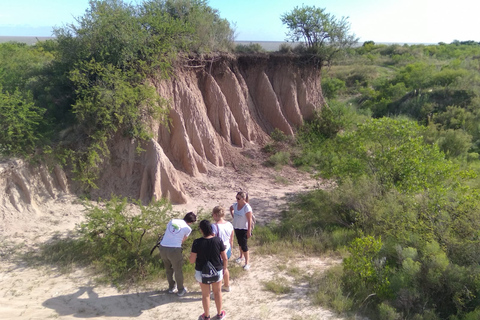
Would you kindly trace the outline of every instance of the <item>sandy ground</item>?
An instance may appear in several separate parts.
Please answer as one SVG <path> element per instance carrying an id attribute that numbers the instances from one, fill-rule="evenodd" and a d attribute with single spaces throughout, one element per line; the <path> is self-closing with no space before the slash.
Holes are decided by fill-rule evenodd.
<path id="1" fill-rule="evenodd" d="M 24 261 L 18 260 L 12 252 L 35 249 L 37 245 L 54 237 L 66 235 L 82 220 L 82 207 L 71 194 L 41 205 L 36 212 L 19 221 L 0 221 L 3 225 L 0 229 L 0 319 L 74 319 L 78 318 L 99 319 L 197 319 L 202 312 L 200 287 L 191 279 L 187 280 L 189 292 L 185 297 L 180 297 L 166 293 L 167 282 L 152 284 L 152 289 L 139 288 L 121 292 L 113 287 L 95 285 L 85 269 L 78 269 L 66 275 L 57 271 L 55 266 L 30 268 Z M 340 319 L 327 310 L 311 304 L 306 294 L 311 290 L 309 284 L 294 279 L 276 266 L 288 263 L 300 269 L 301 273 L 323 272 L 329 265 L 339 262 L 331 259 L 299 256 L 287 261 L 278 261 L 279 257 L 255 255 L 255 248 L 252 248 L 251 269 L 243 272 L 232 284 L 232 291 L 223 295 L 227 319 Z M 308 174 L 297 172 L 289 167 L 279 170 L 256 165 L 235 170 L 231 168 L 212 169 L 210 173 L 194 181 L 186 178 L 184 185 L 190 197 L 188 204 L 173 206 L 180 216 L 191 210 L 204 210 L 208 212 L 216 205 L 228 207 L 233 203 L 237 190 L 243 190 L 249 193 L 252 207 L 259 223 L 278 219 L 281 210 L 289 199 L 289 195 L 323 186 L 320 181 L 312 179 Z M 293 290 L 290 294 L 276 295 L 266 290 L 262 282 L 285 277 Z M 239 251 L 235 245 L 234 256 Z"/>

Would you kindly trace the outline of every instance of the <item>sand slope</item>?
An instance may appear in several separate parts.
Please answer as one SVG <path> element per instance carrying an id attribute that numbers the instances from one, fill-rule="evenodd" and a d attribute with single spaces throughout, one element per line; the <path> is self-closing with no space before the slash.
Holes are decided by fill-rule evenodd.
<path id="1" fill-rule="evenodd" d="M 66 235 L 82 218 L 82 207 L 72 195 L 65 195 L 41 204 L 27 219 L 23 213 L 22 223 L 16 223 L 11 219 L 3 221 L 1 230 L 0 297 L 0 319 L 142 319 L 146 320 L 161 319 L 197 319 L 202 312 L 200 287 L 191 279 L 187 279 L 188 294 L 182 298 L 166 293 L 167 283 L 152 283 L 150 287 L 121 292 L 112 287 L 94 285 L 86 269 L 78 269 L 68 274 L 61 274 L 55 266 L 29 268 L 24 261 L 18 260 L 11 252 L 35 249 L 37 245 L 53 237 Z M 229 167 L 211 171 L 201 179 L 183 182 L 189 197 L 188 203 L 174 208 L 181 215 L 190 210 L 209 210 L 218 204 L 228 206 L 233 202 L 236 191 L 242 189 L 249 192 L 253 209 L 260 223 L 277 219 L 290 194 L 321 186 L 320 182 L 288 168 L 279 171 L 253 165 L 243 171 L 235 171 Z M 280 270 L 276 265 L 285 265 L 286 261 L 280 261 L 274 256 L 258 256 L 252 247 L 252 268 L 232 284 L 232 292 L 224 294 L 224 308 L 229 319 L 339 319 L 329 311 L 312 305 L 308 298 L 309 284 L 296 281 Z M 321 272 L 330 265 L 339 262 L 329 259 L 298 256 L 287 262 L 306 273 Z M 280 277 L 287 279 L 293 289 L 292 293 L 279 296 L 265 290 L 262 282 Z M 238 252 L 235 245 L 234 254 Z"/>

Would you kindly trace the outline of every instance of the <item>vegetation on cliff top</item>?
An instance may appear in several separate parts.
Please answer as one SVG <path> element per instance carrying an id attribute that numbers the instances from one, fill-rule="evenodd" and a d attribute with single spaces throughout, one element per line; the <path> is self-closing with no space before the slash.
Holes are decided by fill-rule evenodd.
<path id="1" fill-rule="evenodd" d="M 0 74 L 0 107 L 2 111 L 1 121 L 0 152 L 6 155 L 31 155 L 35 149 L 54 150 L 60 161 L 74 172 L 76 179 L 93 188 L 102 163 L 108 156 L 107 143 L 117 132 L 140 141 L 150 136 L 148 121 L 164 121 L 168 105 L 148 82 L 151 77 L 169 77 L 173 62 L 180 52 L 200 54 L 232 50 L 233 31 L 227 21 L 219 16 L 217 11 L 208 6 L 205 0 L 148 0 L 134 6 L 121 0 L 93 1 L 83 16 L 77 18 L 76 23 L 55 29 L 56 40 L 41 42 L 31 48 L 19 43 L 8 43 L 0 45 L 0 54 L 3 58 Z"/>

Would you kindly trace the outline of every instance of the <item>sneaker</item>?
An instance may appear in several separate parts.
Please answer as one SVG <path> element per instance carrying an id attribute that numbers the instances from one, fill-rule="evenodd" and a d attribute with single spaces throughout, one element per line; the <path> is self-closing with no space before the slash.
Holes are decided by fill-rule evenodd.
<path id="1" fill-rule="evenodd" d="M 226 313 L 223 309 L 220 314 L 217 314 L 217 318 L 215 319 L 219 320 L 222 320 L 226 318 Z"/>
<path id="2" fill-rule="evenodd" d="M 243 269 L 246 271 L 250 269 L 250 265 L 249 264 L 245 264 L 247 265 L 244 265 Z"/>
<path id="3" fill-rule="evenodd" d="M 236 259 L 235 262 L 239 264 L 243 261 L 243 258 L 240 257 Z"/>
<path id="4" fill-rule="evenodd" d="M 173 288 L 168 289 L 168 293 L 172 294 L 177 292 L 177 288 L 176 283 Z"/>
<path id="5" fill-rule="evenodd" d="M 222 291 L 226 292 L 230 292 L 230 287 L 228 286 L 222 286 Z"/>
<path id="6" fill-rule="evenodd" d="M 185 286 L 185 288 L 177 293 L 177 296 L 181 297 L 185 295 L 187 293 L 187 289 Z"/>
<path id="7" fill-rule="evenodd" d="M 205 316 L 205 314 L 203 314 L 199 316 L 198 320 L 210 320 L 210 316 Z"/>

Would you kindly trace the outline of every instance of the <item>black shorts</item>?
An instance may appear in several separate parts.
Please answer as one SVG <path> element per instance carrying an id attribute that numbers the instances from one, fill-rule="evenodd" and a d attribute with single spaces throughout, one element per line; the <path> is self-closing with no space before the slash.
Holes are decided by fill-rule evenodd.
<path id="1" fill-rule="evenodd" d="M 243 229 L 234 229 L 238 244 L 243 252 L 247 252 L 248 251 L 247 240 L 247 231 L 249 230 Z"/>

